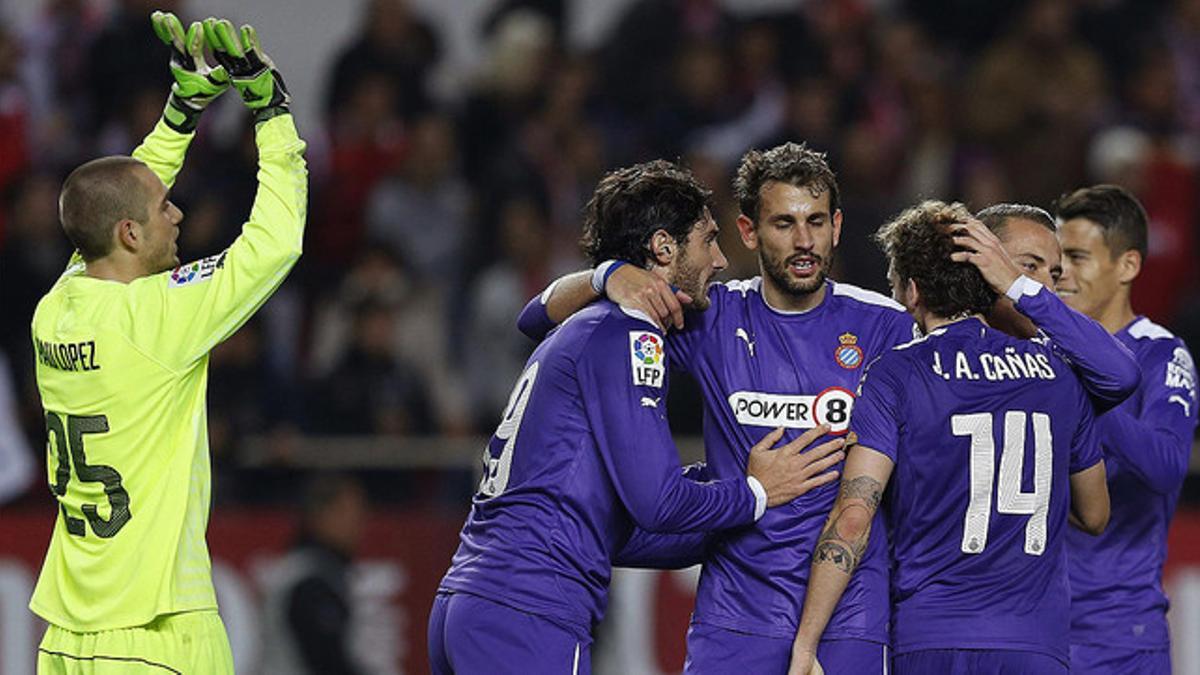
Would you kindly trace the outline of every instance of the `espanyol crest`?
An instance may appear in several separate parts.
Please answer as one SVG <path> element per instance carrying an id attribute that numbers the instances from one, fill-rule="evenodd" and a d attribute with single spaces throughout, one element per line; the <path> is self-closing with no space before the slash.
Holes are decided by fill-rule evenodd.
<path id="1" fill-rule="evenodd" d="M 853 334 L 848 332 L 839 336 L 839 345 L 835 350 L 835 361 L 844 369 L 852 370 L 861 366 L 863 361 L 863 353 L 861 349 L 857 344 L 857 337 Z"/>

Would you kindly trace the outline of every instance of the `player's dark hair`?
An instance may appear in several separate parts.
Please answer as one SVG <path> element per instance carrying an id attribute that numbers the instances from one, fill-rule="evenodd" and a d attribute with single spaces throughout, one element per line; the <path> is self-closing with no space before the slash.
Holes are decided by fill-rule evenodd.
<path id="1" fill-rule="evenodd" d="M 780 182 L 810 190 L 815 197 L 828 190 L 830 214 L 836 212 L 840 207 L 839 192 L 835 175 L 826 160 L 826 154 L 809 149 L 804 143 L 788 142 L 765 151 L 751 150 L 743 156 L 733 184 L 734 194 L 742 213 L 757 223 L 761 204 L 761 190 L 768 182 Z"/>
<path id="2" fill-rule="evenodd" d="M 74 169 L 67 177 L 60 192 L 59 205 L 60 218 L 66 235 L 86 262 L 107 256 L 114 249 L 113 226 L 124 218 L 144 223 L 148 217 L 148 189 L 136 173 L 136 167 L 146 168 L 139 160 L 124 156 L 112 156 L 92 160 Z"/>
<path id="3" fill-rule="evenodd" d="M 1002 237 L 1010 219 L 1023 219 L 1039 224 L 1053 233 L 1058 232 L 1053 218 L 1049 212 L 1037 206 L 1022 204 L 1003 203 L 987 207 L 976 214 L 976 218 L 998 237 Z"/>
<path id="4" fill-rule="evenodd" d="M 1147 255 L 1148 217 L 1141 203 L 1126 189 L 1116 185 L 1101 184 L 1096 186 L 1081 188 L 1063 196 L 1055 203 L 1055 215 L 1062 222 L 1077 218 L 1089 219 L 1101 228 L 1103 238 L 1113 258 L 1129 250 L 1138 250 L 1144 262 Z"/>
<path id="5" fill-rule="evenodd" d="M 709 205 L 711 191 L 701 185 L 689 170 L 666 160 L 655 160 L 610 172 L 602 178 L 585 208 L 581 245 L 585 254 L 593 266 L 609 259 L 622 260 L 645 267 L 652 259 L 649 243 L 654 232 L 662 228 L 682 245 Z"/>
<path id="6" fill-rule="evenodd" d="M 887 256 L 893 272 L 904 283 L 911 279 L 916 285 L 926 308 L 935 315 L 946 318 L 975 313 L 986 313 L 995 303 L 997 295 L 974 265 L 952 261 L 951 254 L 959 249 L 953 242 L 952 234 L 957 225 L 972 217 L 963 204 L 926 201 L 904 211 L 897 218 L 881 227 L 874 237 Z"/>

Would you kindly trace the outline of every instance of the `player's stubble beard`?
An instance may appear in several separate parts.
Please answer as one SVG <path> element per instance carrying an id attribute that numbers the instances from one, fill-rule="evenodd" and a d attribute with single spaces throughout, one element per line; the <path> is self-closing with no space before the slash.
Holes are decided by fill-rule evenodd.
<path id="1" fill-rule="evenodd" d="M 785 257 L 776 255 L 763 247 L 760 251 L 760 259 L 762 267 L 765 273 L 780 291 L 788 295 L 799 297 L 805 296 L 817 291 L 824 285 L 833 261 L 833 249 L 826 255 L 822 255 L 815 252 L 801 253 L 794 253 Z M 816 273 L 807 279 L 793 279 L 788 270 L 792 261 L 802 257 L 816 258 Z"/>
<path id="2" fill-rule="evenodd" d="M 692 298 L 692 302 L 687 309 L 702 311 L 708 309 L 711 303 L 707 293 L 707 287 L 712 276 L 711 265 L 706 268 L 696 265 L 686 253 L 686 248 L 682 248 L 679 257 L 676 262 L 673 277 L 673 284 Z"/>

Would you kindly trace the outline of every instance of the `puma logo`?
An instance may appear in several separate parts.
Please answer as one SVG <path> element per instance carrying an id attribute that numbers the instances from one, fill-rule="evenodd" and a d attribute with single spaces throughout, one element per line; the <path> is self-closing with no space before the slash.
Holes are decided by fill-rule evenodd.
<path id="1" fill-rule="evenodd" d="M 749 354 L 752 358 L 754 356 L 755 348 L 755 343 L 750 338 L 745 329 L 738 327 L 736 331 L 735 335 L 746 343 Z"/>
<path id="2" fill-rule="evenodd" d="M 657 398 L 641 397 L 641 403 L 642 407 L 657 408 L 661 397 Z"/>

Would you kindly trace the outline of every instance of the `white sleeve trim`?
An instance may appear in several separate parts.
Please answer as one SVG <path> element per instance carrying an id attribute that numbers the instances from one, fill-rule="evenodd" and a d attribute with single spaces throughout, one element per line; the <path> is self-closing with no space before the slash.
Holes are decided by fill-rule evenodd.
<path id="1" fill-rule="evenodd" d="M 1034 296 L 1041 292 L 1044 287 L 1042 284 L 1022 274 L 1016 279 L 1005 293 L 1014 303 L 1019 301 L 1024 296 Z"/>
<path id="2" fill-rule="evenodd" d="M 755 497 L 755 504 L 754 521 L 758 521 L 763 515 L 767 507 L 767 494 L 759 480 L 752 476 L 748 476 L 746 480 L 748 485 Z"/>
<path id="3" fill-rule="evenodd" d="M 619 261 L 611 259 L 601 262 L 593 271 L 591 281 L 592 289 L 599 295 L 603 296 L 607 273 L 610 268 Z"/>

